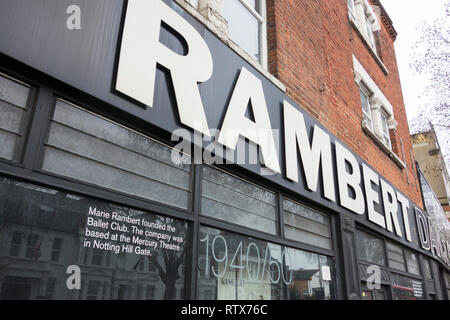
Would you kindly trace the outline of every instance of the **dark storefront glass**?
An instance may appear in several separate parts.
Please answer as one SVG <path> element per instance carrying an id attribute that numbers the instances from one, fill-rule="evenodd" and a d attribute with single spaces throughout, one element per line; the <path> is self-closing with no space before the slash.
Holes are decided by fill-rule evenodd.
<path id="1" fill-rule="evenodd" d="M 18 82 L 0 73 L 0 155 L 0 159 L 18 161 L 24 136 L 25 131 L 29 116 L 29 110 L 27 104 L 29 97 L 30 89 L 27 85 Z"/>
<path id="2" fill-rule="evenodd" d="M 402 247 L 395 245 L 394 244 L 390 242 L 386 242 L 387 254 L 388 259 L 389 267 L 402 271 L 406 271 L 405 262 L 405 260 Z"/>
<path id="3" fill-rule="evenodd" d="M 328 257 L 291 248 L 286 248 L 279 245 L 256 239 L 202 226 L 200 231 L 197 299 L 261 300 L 298 299 L 335 299 L 335 281 L 333 260 Z"/>
<path id="4" fill-rule="evenodd" d="M 171 148 L 135 131 L 73 105 L 58 98 L 55 109 L 46 146 L 43 164 L 43 169 L 47 171 L 121 192 L 185 209 L 188 208 L 191 195 L 191 166 L 184 163 L 175 163 L 172 159 L 172 152 Z"/>
<path id="5" fill-rule="evenodd" d="M 286 238 L 331 250 L 332 246 L 330 226 L 330 218 L 326 215 L 301 204 L 287 199 L 283 199 L 284 231 Z"/>
<path id="6" fill-rule="evenodd" d="M 392 284 L 393 300 L 424 300 L 423 291 L 423 284 L 420 280 L 393 273 L 392 276 Z"/>
<path id="7" fill-rule="evenodd" d="M 276 234 L 277 226 L 277 217 L 276 194 L 250 182 L 210 166 L 204 165 L 202 176 L 202 195 L 201 202 L 203 215 L 209 216 L 268 233 Z"/>
<path id="8" fill-rule="evenodd" d="M 374 263 L 380 265 L 386 265 L 385 258 L 383 241 L 380 239 L 360 230 L 357 230 L 356 235 L 356 244 L 358 257 L 359 259 L 367 262 Z"/>
<path id="9" fill-rule="evenodd" d="M 185 222 L 112 204 L 91 198 L 79 196 L 40 186 L 0 177 L 0 299 L 94 299 L 180 299 L 184 296 L 186 248 L 191 247 L 186 243 L 187 226 Z M 74 271 L 67 273 L 69 266 L 79 267 L 81 274 Z M 68 281 L 70 286 L 76 286 L 71 291 L 68 286 Z M 81 289 L 76 289 L 78 281 Z"/>

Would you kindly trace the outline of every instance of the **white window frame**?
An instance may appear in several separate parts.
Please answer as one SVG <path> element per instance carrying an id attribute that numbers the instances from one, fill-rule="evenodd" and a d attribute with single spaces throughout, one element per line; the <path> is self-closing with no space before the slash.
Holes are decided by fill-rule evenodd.
<path id="1" fill-rule="evenodd" d="M 369 0 L 347 0 L 349 11 L 349 18 L 353 23 L 356 27 L 363 38 L 372 50 L 376 53 L 376 47 L 374 33 L 382 29 L 379 23 L 376 15 L 368 1 Z"/>
<path id="2" fill-rule="evenodd" d="M 364 83 L 360 82 L 359 88 L 360 92 L 360 96 L 361 95 L 361 91 L 366 97 L 367 103 L 369 109 L 369 113 L 365 110 L 363 106 L 362 107 L 363 115 L 363 119 L 365 122 L 364 115 L 368 118 L 370 119 L 370 124 L 366 122 L 367 127 L 371 130 L 373 130 L 373 120 L 371 111 L 371 107 L 370 98 L 372 94 Z"/>
<path id="3" fill-rule="evenodd" d="M 370 94 L 369 99 L 369 103 L 371 112 L 370 116 L 372 121 L 372 126 L 369 126 L 362 118 L 363 127 L 373 133 L 373 137 L 380 143 L 387 147 L 391 151 L 392 147 L 389 130 L 396 128 L 398 124 L 394 117 L 392 106 L 376 84 L 353 54 L 353 62 L 355 78 L 355 81 L 361 91 Z M 386 119 L 387 133 L 383 128 L 383 120 Z M 362 104 L 361 107 L 363 114 L 367 114 L 364 110 Z"/>
<path id="4" fill-rule="evenodd" d="M 364 17 L 366 28 L 366 34 L 368 38 L 368 41 L 371 47 L 375 50 L 376 50 L 375 40 L 373 27 L 371 22 L 370 19 L 371 19 L 370 15 L 366 12 Z"/>
<path id="5" fill-rule="evenodd" d="M 385 145 L 390 149 L 392 149 L 391 138 L 390 140 L 389 123 L 389 119 L 390 115 L 382 108 L 381 113 L 381 119 L 382 127 L 381 125 L 383 137 L 383 142 L 385 142 Z"/>
<path id="6" fill-rule="evenodd" d="M 351 20 L 356 22 L 356 10 L 354 0 L 347 0 L 348 9 L 349 13 L 349 17 Z"/>
<path id="7" fill-rule="evenodd" d="M 266 69 L 268 68 L 268 63 L 267 58 L 268 54 L 267 43 L 267 21 L 266 17 L 267 17 L 266 11 L 267 9 L 266 4 L 266 0 L 254 0 L 259 5 L 261 13 L 259 13 L 254 9 L 244 0 L 238 0 L 257 20 L 259 24 L 260 28 L 258 43 L 259 45 L 259 55 L 260 53 L 259 61 L 255 60 L 254 57 L 247 53 L 252 59 L 252 60 L 256 61 L 260 64 Z M 224 5 L 227 0 L 222 0 Z M 235 44 L 238 46 L 240 44 Z M 230 38 L 230 40 L 234 40 Z M 223 13 L 223 6 L 222 11 Z"/>

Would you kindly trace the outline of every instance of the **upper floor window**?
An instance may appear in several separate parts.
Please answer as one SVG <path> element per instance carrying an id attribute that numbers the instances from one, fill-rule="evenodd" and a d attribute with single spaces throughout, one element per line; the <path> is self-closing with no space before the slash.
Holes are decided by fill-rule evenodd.
<path id="1" fill-rule="evenodd" d="M 356 18 L 356 12 L 354 0 L 347 0 L 348 7 L 350 19 L 354 20 L 355 22 Z"/>
<path id="2" fill-rule="evenodd" d="M 390 136 L 389 129 L 388 121 L 389 115 L 384 109 L 382 109 L 381 114 L 381 121 L 382 127 L 383 141 L 386 146 L 390 149 L 392 148 Z"/>
<path id="3" fill-rule="evenodd" d="M 372 115 L 371 116 L 370 101 L 370 95 L 371 95 L 369 91 L 364 84 L 360 84 L 360 94 L 364 121 L 365 121 L 368 128 L 372 130 L 373 130 Z"/>
<path id="4" fill-rule="evenodd" d="M 266 5 L 265 0 L 227 0 L 223 2 L 223 8 L 222 13 L 228 23 L 228 28 L 229 38 L 250 55 L 255 60 L 265 67 L 267 67 L 266 13 Z"/>
<path id="5" fill-rule="evenodd" d="M 361 102 L 363 116 L 362 123 L 364 129 L 380 144 L 384 145 L 387 149 L 392 150 L 392 147 L 390 133 L 390 129 L 395 129 L 397 125 L 395 118 L 394 120 L 393 108 L 392 106 L 373 80 L 368 74 L 356 58 L 354 55 L 353 60 L 355 77 L 355 81 L 359 87 Z"/>
<path id="6" fill-rule="evenodd" d="M 26 134 L 26 129 L 28 124 L 28 120 L 30 115 L 29 104 L 31 88 L 27 85 L 19 81 L 0 73 L 0 147 L 0 159 L 3 159 L 16 162 L 20 161 L 22 148 Z"/>
<path id="7" fill-rule="evenodd" d="M 370 20 L 371 16 L 366 13 L 365 13 L 364 17 L 366 29 L 366 33 L 368 37 L 369 43 L 372 48 L 375 48 L 375 43 L 374 36 L 372 28 L 372 24 Z"/>
<path id="8" fill-rule="evenodd" d="M 350 19 L 356 27 L 363 38 L 372 50 L 373 49 L 376 53 L 375 38 L 374 33 L 380 30 L 380 26 L 377 20 L 377 18 L 371 6 L 367 0 L 347 0 L 349 15 Z"/>

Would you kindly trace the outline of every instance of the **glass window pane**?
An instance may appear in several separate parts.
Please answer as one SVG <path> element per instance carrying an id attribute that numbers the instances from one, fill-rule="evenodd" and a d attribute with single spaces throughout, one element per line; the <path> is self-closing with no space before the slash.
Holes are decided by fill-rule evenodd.
<path id="1" fill-rule="evenodd" d="M 258 300 L 306 299 L 335 299 L 335 282 L 333 259 L 316 254 L 290 248 L 284 248 L 278 245 L 256 239 L 202 226 L 200 231 L 197 291 L 197 299 Z"/>
<path id="2" fill-rule="evenodd" d="M 277 217 L 276 198 L 274 193 L 241 179 L 210 166 L 203 165 L 202 187 L 201 210 L 203 215 L 213 217 L 250 228 L 273 234 L 276 234 Z"/>
<path id="3" fill-rule="evenodd" d="M 390 267 L 398 270 L 405 271 L 406 271 L 405 266 L 404 257 L 402 248 L 389 242 L 388 241 L 386 246 L 387 250 L 387 254 Z"/>
<path id="4" fill-rule="evenodd" d="M 424 263 L 424 273 L 426 278 L 428 279 L 432 279 L 432 275 L 430 263 L 428 259 L 425 258 L 423 259 Z"/>
<path id="5" fill-rule="evenodd" d="M 365 16 L 366 30 L 369 42 L 371 47 L 374 48 L 375 46 L 374 41 L 374 37 L 372 29 L 372 26 L 370 20 L 368 16 Z"/>
<path id="6" fill-rule="evenodd" d="M 326 215 L 314 210 L 295 202 L 283 198 L 284 230 L 286 238 L 316 246 L 328 249 L 332 249 L 330 227 L 329 217 Z"/>
<path id="7" fill-rule="evenodd" d="M 361 260 L 381 265 L 385 265 L 386 264 L 385 260 L 383 244 L 382 240 L 371 235 L 363 231 L 357 230 L 356 235 L 356 243 L 358 258 Z"/>
<path id="8" fill-rule="evenodd" d="M 406 252 L 405 252 L 407 264 L 408 272 L 416 275 L 420 275 L 420 269 L 417 255 L 413 253 L 406 250 Z"/>
<path id="9" fill-rule="evenodd" d="M 223 15 L 228 22 L 229 37 L 232 40 L 252 57 L 256 60 L 260 62 L 260 29 L 261 27 L 259 22 L 239 0 L 228 0 L 223 2 Z"/>
<path id="10" fill-rule="evenodd" d="M 176 164 L 171 161 L 171 149 L 143 135 L 62 101 L 58 99 L 44 156 L 43 169 L 55 173 L 133 195 L 186 209 L 188 208 L 191 186 L 191 166 L 186 164 Z"/>
<path id="11" fill-rule="evenodd" d="M 27 118 L 27 102 L 30 91 L 29 87 L 4 76 L 0 75 L 0 147 L 0 158 L 8 160 L 18 160 L 18 153 L 25 130 Z"/>
<path id="12" fill-rule="evenodd" d="M 423 285 L 422 281 L 401 275 L 392 273 L 392 286 L 393 300 L 424 300 L 423 289 Z"/>
<path id="13" fill-rule="evenodd" d="M 370 110 L 369 97 L 361 88 L 360 90 L 360 94 L 363 111 L 368 115 L 372 114 L 370 112 Z"/>
<path id="14" fill-rule="evenodd" d="M 334 298 L 334 282 L 330 279 L 334 279 L 334 268 L 333 261 L 331 258 L 308 252 L 291 248 L 287 248 L 285 260 L 287 272 L 290 276 L 292 272 L 292 279 L 291 283 L 288 287 L 288 299 L 293 300 L 329 300 Z M 331 278 L 328 277 L 329 274 Z"/>
<path id="15" fill-rule="evenodd" d="M 137 284 L 154 287 L 153 291 L 140 290 L 141 298 L 149 298 L 170 300 L 180 298 L 178 293 L 184 288 L 185 276 L 182 270 L 186 262 L 187 235 L 188 229 L 186 222 L 125 207 L 88 197 L 78 196 L 6 178 L 0 177 L 0 220 L 2 224 L 2 231 L 0 235 L 0 252 L 2 284 L 0 288 L 0 299 L 38 299 L 43 293 L 41 288 L 50 288 L 52 298 L 60 300 L 85 299 L 138 299 Z M 81 290 L 69 290 L 66 284 L 68 276 L 65 271 L 71 265 L 78 265 L 82 274 Z M 18 250 L 14 249 L 12 257 L 2 243 L 20 244 L 22 238 L 23 248 Z M 152 268 L 140 268 L 141 261 L 158 271 L 148 271 Z M 54 251 L 63 248 L 56 262 L 54 258 Z"/>

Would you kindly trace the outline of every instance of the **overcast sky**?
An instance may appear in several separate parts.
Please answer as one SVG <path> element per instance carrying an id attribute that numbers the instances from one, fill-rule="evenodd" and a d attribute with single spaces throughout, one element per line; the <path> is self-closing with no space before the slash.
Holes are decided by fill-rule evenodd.
<path id="1" fill-rule="evenodd" d="M 391 18 L 394 26 L 398 34 L 395 44 L 396 54 L 400 75 L 403 94 L 408 120 L 410 120 L 417 116 L 419 106 L 425 104 L 425 97 L 420 97 L 423 92 L 427 78 L 419 75 L 409 67 L 411 60 L 410 54 L 413 46 L 418 39 L 419 35 L 416 29 L 420 24 L 426 21 L 431 24 L 437 18 L 445 16 L 445 3 L 449 0 L 381 0 L 382 4 Z M 436 128 L 441 145 L 445 154 L 450 154 L 450 146 L 444 142 L 443 135 L 448 135 L 448 130 L 444 133 L 437 131 L 440 129 Z M 447 159 L 447 167 L 450 167 Z"/>
<path id="2" fill-rule="evenodd" d="M 411 60 L 410 53 L 414 44 L 418 40 L 418 35 L 416 28 L 425 21 L 432 23 L 436 18 L 441 17 L 445 14 L 444 5 L 448 0 L 381 0 L 382 4 L 391 18 L 393 22 L 394 27 L 398 33 L 397 39 L 395 45 L 397 60 L 399 67 L 403 93 L 408 117 L 410 119 L 417 114 L 418 105 L 423 104 L 420 99 L 419 96 L 424 86 L 423 82 L 427 78 L 422 78 L 409 68 L 409 64 Z"/>

